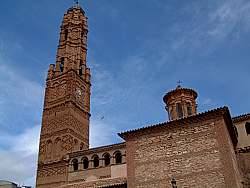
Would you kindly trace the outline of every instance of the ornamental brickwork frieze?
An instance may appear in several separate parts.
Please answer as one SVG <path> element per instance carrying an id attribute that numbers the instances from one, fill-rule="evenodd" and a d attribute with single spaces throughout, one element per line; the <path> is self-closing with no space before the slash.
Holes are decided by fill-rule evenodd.
<path id="1" fill-rule="evenodd" d="M 67 171 L 66 164 L 65 162 L 64 164 L 60 165 L 54 164 L 56 165 L 49 165 L 49 167 L 44 167 L 44 166 L 39 168 L 37 175 L 38 178 L 52 177 L 55 176 L 66 174 L 66 169 Z"/>
<path id="2" fill-rule="evenodd" d="M 45 160 L 46 150 L 46 142 L 41 140 L 40 142 L 39 153 L 38 163 L 44 161 Z"/>
<path id="3" fill-rule="evenodd" d="M 57 83 L 57 82 L 53 84 L 54 85 L 50 88 L 48 88 L 49 95 L 48 102 L 55 100 L 57 100 L 63 97 L 65 97 L 66 93 L 67 86 L 66 84 L 66 80 L 65 83 Z"/>
<path id="4" fill-rule="evenodd" d="M 92 188 L 111 187 L 119 187 L 119 184 L 122 187 L 127 187 L 121 185 L 126 185 L 127 181 L 127 179 L 125 178 L 119 177 L 121 178 L 114 178 L 100 179 L 96 181 L 84 182 L 80 182 L 68 184 L 60 187 L 58 188 Z"/>
<path id="5" fill-rule="evenodd" d="M 40 142 L 39 155 L 39 163 L 49 163 L 54 161 L 58 161 L 62 160 L 65 155 L 70 152 L 77 151 L 81 150 L 85 144 L 82 140 L 76 137 L 72 136 L 72 134 L 70 134 L 66 133 L 57 137 L 49 137 L 46 139 L 42 138 Z"/>
<path id="6" fill-rule="evenodd" d="M 71 129 L 79 134 L 79 135 L 84 136 L 84 131 L 88 131 L 88 128 L 84 128 L 83 123 L 84 125 L 84 122 L 77 119 L 75 116 L 66 114 L 66 113 L 61 114 L 63 115 L 58 115 L 58 117 L 54 117 L 57 115 L 55 115 L 51 117 L 50 116 L 45 119 L 42 123 L 42 134 L 40 135 L 52 134 L 50 133 L 54 132 L 70 128 Z M 56 113 L 55 111 L 54 115 Z"/>
<path id="7" fill-rule="evenodd" d="M 69 135 L 64 135 L 62 138 L 62 150 L 66 153 L 71 152 L 73 149 L 73 144 L 75 144 L 74 141 L 73 137 Z"/>

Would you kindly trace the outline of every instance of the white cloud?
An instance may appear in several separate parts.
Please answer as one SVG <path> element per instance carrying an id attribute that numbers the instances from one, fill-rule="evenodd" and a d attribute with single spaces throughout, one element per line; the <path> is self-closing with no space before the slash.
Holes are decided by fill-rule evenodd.
<path id="1" fill-rule="evenodd" d="M 35 179 L 38 151 L 38 145 L 40 129 L 40 125 L 35 126 L 25 130 L 20 134 L 15 135 L 13 134 L 9 134 L 2 132 L 0 134 L 0 143 L 4 145 L 4 149 L 0 149 L 0 179 L 4 179 L 19 183 L 23 183 L 27 184 L 34 185 Z"/>
<path id="2" fill-rule="evenodd" d="M 106 70 L 103 66 L 102 68 L 100 63 L 93 63 L 96 61 L 92 61 L 92 66 L 93 66 L 92 70 L 93 82 L 91 101 L 94 108 L 98 108 L 101 106 L 107 105 L 112 103 L 113 108 L 117 104 L 129 100 L 130 95 L 134 95 L 141 91 L 141 87 L 145 87 L 145 81 L 148 81 L 154 72 L 148 69 L 149 66 L 151 66 L 149 61 L 142 55 L 133 55 L 135 56 L 130 56 L 123 62 L 119 70 L 119 74 L 115 75 L 111 70 Z"/>
<path id="3" fill-rule="evenodd" d="M 17 125 L 17 122 L 21 122 L 24 123 L 24 118 L 21 117 L 20 111 L 28 109 L 33 112 L 33 114 L 23 113 L 27 118 L 33 116 L 31 119 L 33 119 L 37 122 L 40 122 L 40 117 L 35 117 L 40 114 L 42 110 L 43 98 L 44 90 L 41 84 L 37 82 L 28 79 L 20 74 L 19 71 L 7 65 L 5 61 L 0 57 L 0 88 L 4 88 L 0 90 L 0 130 L 6 127 L 6 128 L 19 130 L 22 129 L 21 125 Z M 25 126 L 26 127 L 30 126 L 28 121 Z M 23 118 L 19 120 L 18 118 Z"/>
<path id="4" fill-rule="evenodd" d="M 213 103 L 212 99 L 208 98 L 204 99 L 203 99 L 201 103 L 203 105 L 209 105 Z"/>
<path id="5" fill-rule="evenodd" d="M 8 66 L 3 63 L 3 60 L 0 59 L 0 87 L 5 89 L 0 91 L 0 100 L 3 103 L 11 102 L 20 104 L 25 106 L 28 105 L 40 105 L 43 98 L 43 86 L 38 83 L 34 81 L 28 79 L 22 76 L 18 73 L 18 70 L 13 70 L 13 68 Z"/>
<path id="6" fill-rule="evenodd" d="M 200 2 L 193 2 L 186 4 L 188 5 L 179 10 L 183 14 L 187 15 L 187 20 L 175 22 L 171 27 L 167 27 L 167 31 L 169 30 L 172 36 L 173 35 L 177 37 L 169 38 L 169 33 L 164 37 L 166 41 L 165 47 L 161 46 L 158 47 L 162 50 L 163 49 L 171 50 L 173 56 L 174 52 L 179 53 L 181 49 L 187 52 L 196 53 L 197 49 L 204 48 L 203 53 L 207 53 L 212 51 L 218 47 L 218 43 L 225 41 L 226 38 L 230 36 L 230 40 L 226 40 L 229 42 L 233 40 L 237 40 L 245 32 L 249 32 L 250 28 L 250 1 L 246 0 L 223 0 L 221 1 L 213 1 L 208 3 Z"/>
<path id="7" fill-rule="evenodd" d="M 113 96 L 119 92 L 119 87 L 116 86 L 115 79 L 114 79 L 112 74 L 106 70 L 98 66 L 100 65 L 97 64 L 92 64 L 94 65 L 92 74 L 93 76 L 93 84 L 95 86 L 91 88 L 92 90 L 93 95 L 91 97 L 91 101 L 93 105 L 97 106 L 101 106 L 112 102 L 113 98 Z"/>
<path id="8" fill-rule="evenodd" d="M 250 3 L 249 1 L 241 0 L 227 0 L 229 1 L 224 1 L 215 11 L 209 15 L 209 21 L 210 27 L 208 31 L 208 35 L 220 39 L 225 37 L 233 31 L 236 30 L 240 30 L 246 27 L 249 27 L 250 23 L 249 24 L 250 14 Z"/>
<path id="9" fill-rule="evenodd" d="M 25 77 L 17 70 L 13 67 L 8 66 L 8 60 L 4 59 L 0 51 L 0 88 L 2 88 L 0 91 L 0 162 L 0 179 L 9 180 L 20 184 L 25 183 L 25 184 L 34 185 L 35 180 L 38 152 L 38 146 L 40 129 L 40 125 L 34 126 L 33 122 L 27 122 L 17 118 L 22 118 L 22 116 L 16 116 L 24 113 L 19 110 L 26 109 L 31 109 L 34 113 L 26 116 L 34 116 L 34 114 L 41 110 L 43 97 L 43 87 L 37 82 L 30 80 Z M 15 118 L 15 122 L 20 122 L 20 124 L 16 124 L 11 126 L 7 123 L 12 122 L 13 118 Z M 40 116 L 39 119 L 34 118 L 36 122 L 40 122 Z"/>
<path id="10" fill-rule="evenodd" d="M 116 128 L 115 129 L 115 124 L 113 124 L 109 125 L 109 124 L 105 122 L 105 119 L 102 120 L 102 118 L 98 120 L 98 119 L 91 120 L 90 125 L 90 144 L 91 148 L 105 145 L 112 144 L 116 136 L 117 139 L 118 137 L 117 132 L 118 132 Z"/>

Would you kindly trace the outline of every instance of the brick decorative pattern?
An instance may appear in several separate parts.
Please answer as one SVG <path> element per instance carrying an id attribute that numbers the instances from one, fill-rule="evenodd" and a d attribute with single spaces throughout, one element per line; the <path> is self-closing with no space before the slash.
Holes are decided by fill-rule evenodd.
<path id="1" fill-rule="evenodd" d="M 47 164 L 42 164 L 38 165 L 37 177 L 36 181 L 37 185 L 36 187 L 41 187 L 50 188 L 57 187 L 66 183 L 67 177 L 67 161 L 60 161 L 58 162 L 54 162 Z"/>
<path id="2" fill-rule="evenodd" d="M 126 184 L 127 181 L 126 178 L 116 178 L 112 179 L 104 179 L 96 181 L 88 182 L 82 182 L 74 183 L 66 185 L 59 187 L 60 188 L 98 188 L 111 186 L 118 185 L 122 185 Z"/>
<path id="3" fill-rule="evenodd" d="M 245 149 L 243 153 L 241 149 L 241 152 L 237 153 L 237 158 L 239 166 L 241 171 L 243 186 L 243 188 L 249 188 L 250 186 L 250 151 L 246 152 L 246 151 Z"/>

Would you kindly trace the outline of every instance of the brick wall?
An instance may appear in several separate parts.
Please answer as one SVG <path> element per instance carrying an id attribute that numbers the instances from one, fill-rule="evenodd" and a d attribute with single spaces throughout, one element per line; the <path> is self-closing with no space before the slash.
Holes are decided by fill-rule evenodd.
<path id="1" fill-rule="evenodd" d="M 63 185 L 67 183 L 67 162 L 63 161 L 60 161 L 62 162 L 48 164 L 40 165 L 38 167 L 36 183 L 36 188 L 54 188 Z"/>
<path id="2" fill-rule="evenodd" d="M 243 178 L 242 179 L 244 187 L 243 185 L 244 188 L 249 188 L 250 186 L 250 152 L 249 150 L 245 152 L 241 152 L 237 153 L 237 157 L 239 165 L 242 175 Z"/>
<path id="3" fill-rule="evenodd" d="M 128 187 L 131 188 L 137 187 L 138 188 L 150 188 L 154 187 L 161 188 L 171 187 L 171 182 L 172 176 L 176 178 L 178 187 L 240 187 L 240 177 L 238 172 L 233 168 L 237 168 L 236 159 L 233 150 L 233 146 L 228 133 L 226 125 L 222 117 L 218 118 L 187 123 L 178 125 L 169 125 L 154 128 L 149 131 L 145 131 L 135 134 L 128 139 L 127 140 L 127 154 L 128 176 Z"/>

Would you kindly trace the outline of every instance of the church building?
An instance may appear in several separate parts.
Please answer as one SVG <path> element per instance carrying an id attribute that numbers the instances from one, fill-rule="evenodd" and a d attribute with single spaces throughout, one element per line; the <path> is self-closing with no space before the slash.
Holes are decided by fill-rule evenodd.
<path id="1" fill-rule="evenodd" d="M 68 9 L 64 15 L 61 27 L 60 35 L 55 64 L 50 64 L 46 81 L 45 95 L 40 138 L 36 186 L 38 188 L 145 188 L 198 187 L 238 188 L 245 187 L 250 187 L 250 113 L 232 118 L 228 107 L 222 107 L 209 111 L 198 113 L 196 100 L 198 95 L 195 90 L 178 86 L 164 95 L 163 99 L 169 120 L 162 123 L 124 132 L 117 134 L 125 141 L 121 143 L 94 148 L 89 148 L 89 126 L 91 126 L 90 115 L 91 73 L 87 63 L 87 41 L 88 29 L 87 18 L 83 9 L 78 4 Z"/>

